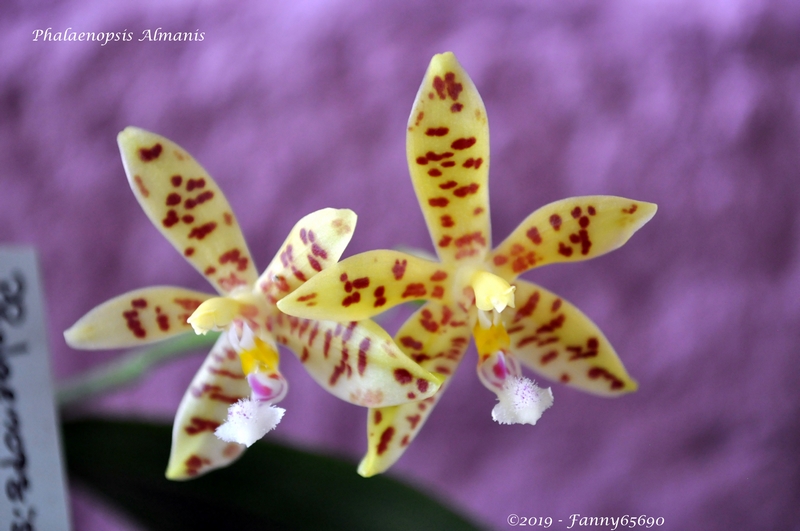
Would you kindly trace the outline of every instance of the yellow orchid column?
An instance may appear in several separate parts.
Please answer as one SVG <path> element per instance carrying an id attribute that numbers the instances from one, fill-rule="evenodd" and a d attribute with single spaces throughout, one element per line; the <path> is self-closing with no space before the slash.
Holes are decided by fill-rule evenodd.
<path id="1" fill-rule="evenodd" d="M 183 148 L 163 137 L 131 126 L 119 134 L 118 141 L 130 186 L 148 217 L 177 250 L 215 287 L 219 296 L 167 286 L 139 289 L 115 298 L 95 308 L 64 333 L 67 343 L 79 349 L 121 348 L 146 344 L 189 331 L 204 333 L 214 330 L 223 332 L 184 395 L 175 419 L 171 454 L 166 475 L 171 479 L 188 479 L 229 464 L 280 421 L 285 411 L 275 406 L 286 394 L 289 386 L 279 370 L 278 343 L 289 347 L 317 383 L 334 395 L 353 404 L 369 407 L 389 406 L 431 396 L 438 388 L 440 379 L 410 360 L 392 341 L 389 335 L 371 320 L 356 322 L 336 316 L 326 321 L 300 319 L 281 314 L 275 302 L 338 260 L 354 232 L 356 217 L 351 210 L 323 209 L 304 217 L 297 223 L 264 273 L 259 278 L 232 209 L 214 180 Z"/>
<path id="2" fill-rule="evenodd" d="M 395 251 L 373 251 L 353 256 L 319 274 L 277 304 L 286 314 L 321 320 L 344 314 L 350 319 L 366 319 L 397 304 L 419 298 L 427 301 L 399 330 L 394 339 L 408 355 L 427 370 L 445 376 L 445 383 L 434 396 L 409 404 L 371 409 L 368 418 L 368 451 L 358 471 L 366 477 L 384 471 L 399 458 L 421 428 L 463 356 L 472 335 L 478 351 L 477 373 L 481 382 L 499 398 L 491 416 L 498 422 L 535 424 L 544 410 L 553 405 L 553 394 L 522 375 L 521 365 L 545 378 L 603 396 L 617 396 L 637 389 L 610 344 L 593 322 L 570 303 L 535 284 L 517 279 L 522 272 L 551 263 L 582 261 L 618 249 L 657 212 L 654 204 L 610 196 L 575 197 L 552 203 L 532 213 L 505 241 L 492 251 L 488 193 L 489 139 L 486 111 L 475 86 L 451 52 L 434 56 L 416 98 L 407 127 L 407 158 L 414 188 L 440 261 L 428 261 Z M 357 290 L 352 279 L 361 280 Z"/>

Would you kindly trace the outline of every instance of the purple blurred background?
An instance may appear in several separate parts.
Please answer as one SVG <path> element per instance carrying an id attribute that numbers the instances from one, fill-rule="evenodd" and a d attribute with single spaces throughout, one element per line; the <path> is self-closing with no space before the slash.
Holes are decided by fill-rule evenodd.
<path id="1" fill-rule="evenodd" d="M 55 378 L 60 381 L 115 358 L 120 352 L 73 352 L 60 333 L 95 305 L 131 289 L 162 284 L 211 289 L 149 223 L 127 186 L 114 137 L 129 124 L 171 137 L 195 156 L 219 182 L 236 212 L 258 266 L 265 267 L 296 220 L 321 207 L 352 208 L 360 221 L 347 254 L 404 244 L 433 250 L 405 166 L 405 123 L 431 55 L 452 49 L 481 91 L 491 124 L 491 201 L 494 241 L 498 242 L 535 208 L 568 195 L 611 194 L 659 203 L 658 215 L 621 250 L 582 264 L 550 266 L 525 275 L 575 303 L 601 326 L 641 388 L 637 393 L 610 401 L 554 385 L 555 405 L 536 426 L 499 426 L 489 416 L 495 399 L 474 377 L 474 349 L 420 436 L 391 472 L 433 491 L 491 528 L 505 529 L 507 514 L 554 517 L 640 515 L 665 517 L 665 529 L 800 529 L 800 361 L 800 251 L 798 247 L 800 176 L 800 2 L 693 1 L 390 1 L 371 4 L 341 1 L 212 3 L 143 1 L 125 4 L 98 1 L 16 1 L 0 6 L 0 242 L 36 245 L 44 273 Z M 286 352 L 282 367 L 291 384 L 285 420 L 269 438 L 359 458 L 365 448 L 365 410 L 333 399 Z M 144 381 L 95 401 L 91 410 L 170 420 L 203 355 L 198 354 L 163 366 Z M 80 530 L 137 528 L 78 488 L 72 492 L 75 527 Z M 131 32 L 133 42 L 32 42 L 34 29 Z M 205 32 L 203 42 L 138 42 L 144 30 Z M 381 321 L 391 330 L 398 315 Z"/>

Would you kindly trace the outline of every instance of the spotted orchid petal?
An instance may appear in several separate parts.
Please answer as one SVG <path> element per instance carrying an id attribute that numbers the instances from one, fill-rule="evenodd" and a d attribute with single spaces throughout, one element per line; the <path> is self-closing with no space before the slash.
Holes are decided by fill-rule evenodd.
<path id="1" fill-rule="evenodd" d="M 435 246 L 442 261 L 451 262 L 467 259 L 482 259 L 491 245 L 488 191 L 489 135 L 486 111 L 480 96 L 472 81 L 451 52 L 433 56 L 418 93 L 409 119 L 407 137 L 407 157 L 413 184 Z"/>
<path id="2" fill-rule="evenodd" d="M 312 213 L 301 219 L 294 227 L 273 260 L 259 279 L 257 285 L 270 302 L 274 303 L 294 290 L 304 282 L 322 270 L 336 263 L 343 253 L 353 234 L 357 217 L 352 210 L 326 208 Z"/>
<path id="3" fill-rule="evenodd" d="M 245 241 L 232 210 L 220 188 L 199 163 L 181 147 L 166 138 L 138 128 L 128 127 L 117 136 L 124 167 L 133 192 L 148 217 L 177 250 L 221 293 L 227 293 L 239 286 L 253 285 L 258 276 Z"/>
<path id="4" fill-rule="evenodd" d="M 308 372 L 320 385 L 338 398 L 360 406 L 375 407 L 389 406 L 413 400 L 423 399 L 433 395 L 440 386 L 441 378 L 422 368 L 404 354 L 381 327 L 369 320 L 342 324 L 331 321 L 310 321 L 277 313 L 268 326 L 273 332 L 277 341 L 289 347 L 298 357 Z"/>
<path id="5" fill-rule="evenodd" d="M 366 252 L 346 259 L 316 275 L 278 303 L 278 308 L 285 313 L 311 319 L 334 320 L 362 320 L 382 312 L 398 304 L 416 299 L 439 300 L 449 297 L 450 275 L 442 265 L 396 251 L 380 250 Z"/>
<path id="6" fill-rule="evenodd" d="M 227 465 L 239 458 L 245 447 L 239 444 L 223 441 L 215 435 L 215 430 L 224 423 L 231 405 L 250 396 L 251 390 L 243 374 L 239 357 L 231 347 L 226 334 L 222 334 L 213 347 L 202 366 L 193 379 L 180 404 L 173 427 L 172 445 L 166 477 L 175 480 L 190 479 Z"/>
<path id="7" fill-rule="evenodd" d="M 529 216 L 490 254 L 489 259 L 499 274 L 510 280 L 532 268 L 558 262 L 587 260 L 612 251 L 622 246 L 632 235 L 655 215 L 657 208 L 655 204 L 611 196 L 585 196 L 565 199 L 547 205 L 537 210 Z"/>
<path id="8" fill-rule="evenodd" d="M 175 287 L 152 287 L 132 291 L 114 298 L 98 306 L 86 314 L 64 333 L 66 341 L 71 347 L 87 350 L 119 348 L 138 346 L 162 340 L 191 330 L 191 326 L 187 323 L 187 319 L 200 304 L 212 296 L 206 293 Z"/>
<path id="9" fill-rule="evenodd" d="M 513 312 L 503 314 L 504 324 L 510 340 L 510 349 L 522 364 L 551 380 L 595 394 L 605 396 L 616 396 L 637 390 L 637 384 L 627 373 L 612 346 L 597 326 L 576 307 L 551 292 L 529 282 L 517 280 L 517 309 Z"/>
<path id="10" fill-rule="evenodd" d="M 428 301 L 409 318 L 395 335 L 395 341 L 405 353 L 425 369 L 441 375 L 445 380 L 438 392 L 425 400 L 389 407 L 371 409 L 368 414 L 368 450 L 361 462 L 358 471 L 363 476 L 367 477 L 383 472 L 397 461 L 422 427 L 438 401 L 461 360 L 469 342 L 470 329 L 466 322 L 454 319 L 454 311 L 446 305 Z"/>

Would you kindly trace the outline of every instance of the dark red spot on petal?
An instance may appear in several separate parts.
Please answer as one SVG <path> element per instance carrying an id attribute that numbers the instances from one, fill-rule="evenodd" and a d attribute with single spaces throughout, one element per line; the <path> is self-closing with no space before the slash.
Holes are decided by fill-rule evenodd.
<path id="1" fill-rule="evenodd" d="M 367 365 L 367 357 L 366 353 L 369 348 L 370 344 L 370 338 L 364 338 L 359 345 L 358 360 L 357 370 L 359 375 L 363 375 Z"/>
<path id="2" fill-rule="evenodd" d="M 193 247 L 189 247 L 184 250 L 184 255 L 187 257 L 191 256 L 194 254 L 195 250 Z"/>
<path id="3" fill-rule="evenodd" d="M 311 248 L 312 254 L 322 259 L 327 259 L 327 253 L 319 244 L 315 243 L 313 243 Z"/>
<path id="4" fill-rule="evenodd" d="M 412 297 L 421 297 L 426 295 L 427 291 L 425 287 L 422 283 L 412 283 L 407 285 L 402 295 L 403 298 Z"/>
<path id="5" fill-rule="evenodd" d="M 376 409 L 375 411 L 374 409 L 374 424 L 380 424 L 382 420 L 382 415 L 381 411 Z"/>
<path id="6" fill-rule="evenodd" d="M 433 87 L 440 99 L 446 99 L 445 90 L 445 84 L 444 80 L 440 77 L 436 76 L 433 81 Z"/>
<path id="7" fill-rule="evenodd" d="M 316 260 L 313 256 L 309 255 L 307 257 L 309 263 L 314 270 L 318 272 L 322 270 L 322 267 L 318 260 Z"/>
<path id="8" fill-rule="evenodd" d="M 343 300 L 342 304 L 344 307 L 348 307 L 352 304 L 359 303 L 361 298 L 359 292 L 355 292 L 348 296 Z"/>
<path id="9" fill-rule="evenodd" d="M 193 228 L 188 237 L 189 238 L 195 238 L 201 240 L 205 238 L 208 234 L 214 231 L 217 226 L 217 222 L 209 222 L 205 224 L 198 227 Z"/>
<path id="10" fill-rule="evenodd" d="M 470 245 L 474 242 L 475 243 L 481 246 L 486 246 L 486 240 L 480 230 L 472 233 L 466 234 L 462 236 L 455 240 L 456 247 L 462 247 Z"/>
<path id="11" fill-rule="evenodd" d="M 527 231 L 526 235 L 534 244 L 538 245 L 542 243 L 542 239 L 537 227 L 533 227 Z"/>
<path id="12" fill-rule="evenodd" d="M 171 177 L 171 182 L 173 186 L 174 187 L 178 187 L 181 185 L 182 181 L 182 176 L 178 175 L 175 175 Z"/>
<path id="13" fill-rule="evenodd" d="M 476 193 L 480 186 L 479 184 L 475 183 L 471 183 L 470 185 L 461 187 L 453 191 L 453 194 L 458 197 L 464 197 Z"/>
<path id="14" fill-rule="evenodd" d="M 147 301 L 143 298 L 139 298 L 131 301 L 131 303 L 132 307 L 142 309 L 147 307 Z"/>
<path id="15" fill-rule="evenodd" d="M 392 269 L 393 277 L 394 275 L 395 280 L 400 280 L 403 278 L 407 264 L 407 260 L 403 259 L 401 262 L 399 259 L 394 261 L 395 263 Z"/>
<path id="16" fill-rule="evenodd" d="M 459 103 L 455 103 L 450 107 L 451 112 L 456 113 L 454 112 L 459 112 L 463 109 L 463 105 Z"/>
<path id="17" fill-rule="evenodd" d="M 540 361 L 543 365 L 544 365 L 555 359 L 557 356 L 557 351 L 553 350 L 541 356 Z"/>
<path id="18" fill-rule="evenodd" d="M 610 389 L 615 390 L 620 389 L 624 387 L 624 382 L 619 379 L 605 369 L 600 367 L 592 367 L 588 372 L 588 377 L 591 379 L 596 379 L 601 378 L 608 380 L 610 384 Z"/>
<path id="19" fill-rule="evenodd" d="M 159 142 L 150 148 L 139 148 L 139 156 L 141 160 L 145 162 L 149 162 L 159 157 L 163 149 L 161 144 Z"/>
<path id="20" fill-rule="evenodd" d="M 431 198 L 428 202 L 430 206 L 435 207 L 445 207 L 449 204 L 449 200 L 448 199 L 443 197 L 438 197 L 440 198 Z"/>
<path id="21" fill-rule="evenodd" d="M 206 183 L 202 177 L 198 179 L 188 179 L 186 187 L 187 191 L 191 191 L 195 189 L 204 188 Z"/>
<path id="22" fill-rule="evenodd" d="M 135 183 L 141 194 L 145 197 L 149 197 L 149 191 L 144 184 L 143 180 L 142 179 L 139 175 L 135 175 L 134 178 Z"/>
<path id="23" fill-rule="evenodd" d="M 133 333 L 135 337 L 142 339 L 142 338 L 146 337 L 146 332 L 142 326 L 137 310 L 129 310 L 131 311 L 126 311 L 122 314 L 126 321 L 126 324 L 129 330 Z"/>
<path id="24" fill-rule="evenodd" d="M 562 221 L 561 217 L 557 214 L 554 214 L 550 216 L 549 221 L 554 230 L 559 231 L 561 226 L 562 222 Z"/>
<path id="25" fill-rule="evenodd" d="M 448 131 L 450 130 L 446 127 L 441 127 L 437 128 L 428 128 L 426 131 L 426 136 L 434 136 L 439 137 L 447 135 Z"/>
<path id="26" fill-rule="evenodd" d="M 444 271 L 440 270 L 438 270 L 429 278 L 433 281 L 441 281 L 447 278 L 448 274 Z"/>
<path id="27" fill-rule="evenodd" d="M 394 370 L 393 374 L 396 381 L 402 385 L 408 384 L 412 382 L 413 378 L 410 372 L 405 369 L 400 368 Z"/>
<path id="28" fill-rule="evenodd" d="M 463 84 L 455 82 L 455 77 L 454 73 L 450 72 L 445 74 L 445 82 L 448 96 L 455 101 L 457 100 L 460 93 L 463 89 Z"/>
<path id="29" fill-rule="evenodd" d="M 386 452 L 389 444 L 394 435 L 395 431 L 394 427 L 391 426 L 386 428 L 381 435 L 379 443 L 376 449 L 378 455 L 381 455 Z"/>
<path id="30" fill-rule="evenodd" d="M 433 168 L 428 171 L 428 175 L 432 177 L 438 177 L 442 175 L 442 173 L 439 169 Z"/>
<path id="31" fill-rule="evenodd" d="M 507 257 L 503 255 L 496 255 L 493 259 L 493 261 L 496 266 L 500 266 L 504 264 L 508 261 Z"/>
<path id="32" fill-rule="evenodd" d="M 450 215 L 446 215 L 441 217 L 440 222 L 441 222 L 441 226 L 446 228 L 453 227 L 455 224 L 453 220 Z"/>
<path id="33" fill-rule="evenodd" d="M 427 165 L 428 161 L 429 160 L 425 157 L 419 157 L 416 159 L 416 163 L 420 165 Z"/>
<path id="34" fill-rule="evenodd" d="M 592 244 L 591 240 L 589 238 L 587 230 L 579 230 L 579 236 L 581 244 L 581 251 L 582 255 L 587 255 L 589 251 Z"/>
<path id="35" fill-rule="evenodd" d="M 590 205 L 591 206 L 588 206 L 587 210 L 589 214 L 590 215 L 594 216 L 596 213 L 596 211 L 594 207 Z"/>
<path id="36" fill-rule="evenodd" d="M 445 183 L 439 185 L 440 190 L 441 189 L 450 189 L 455 187 L 459 184 L 455 181 L 452 181 L 452 180 Z"/>
<path id="37" fill-rule="evenodd" d="M 582 211 L 581 207 L 577 206 L 571 211 L 571 213 L 572 217 L 576 219 L 580 217 L 582 213 Z"/>
<path id="38" fill-rule="evenodd" d="M 213 198 L 213 192 L 209 190 L 200 194 L 196 197 L 187 199 L 184 203 L 184 207 L 188 209 L 192 209 L 196 206 L 205 202 Z"/>
<path id="39" fill-rule="evenodd" d="M 194 435 L 206 431 L 214 432 L 220 425 L 220 423 L 213 420 L 205 419 L 197 417 L 193 417 L 190 419 L 191 425 L 185 427 L 184 429 L 188 435 Z M 200 459 L 196 456 L 193 456 L 194 459 Z"/>
<path id="40" fill-rule="evenodd" d="M 451 148 L 457 150 L 462 150 L 467 149 L 473 146 L 476 142 L 476 137 L 471 137 L 469 138 L 460 138 L 456 140 L 451 144 Z"/>
<path id="41" fill-rule="evenodd" d="M 169 228 L 173 226 L 179 222 L 179 218 L 175 210 L 169 210 L 166 217 L 162 220 L 162 224 L 167 228 Z"/>
<path id="42" fill-rule="evenodd" d="M 169 206 L 174 206 L 180 204 L 182 199 L 180 195 L 176 193 L 173 192 L 168 195 L 166 199 L 166 205 Z"/>

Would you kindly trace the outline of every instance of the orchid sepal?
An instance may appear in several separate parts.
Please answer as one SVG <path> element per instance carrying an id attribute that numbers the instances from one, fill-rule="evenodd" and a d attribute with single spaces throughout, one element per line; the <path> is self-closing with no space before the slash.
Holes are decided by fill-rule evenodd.
<path id="1" fill-rule="evenodd" d="M 407 160 L 416 194 L 437 252 L 443 262 L 471 261 L 482 260 L 491 246 L 491 238 L 488 191 L 489 133 L 485 107 L 475 85 L 451 52 L 433 56 L 416 97 L 407 128 Z"/>
<path id="2" fill-rule="evenodd" d="M 144 211 L 156 227 L 189 263 L 194 267 L 223 295 L 241 286 L 252 285 L 258 276 L 239 225 L 227 200 L 219 187 L 204 168 L 185 150 L 174 142 L 162 136 L 134 127 L 128 127 L 117 136 L 123 163 L 131 188 Z"/>
<path id="3" fill-rule="evenodd" d="M 130 291 L 114 298 L 96 307 L 85 315 L 64 333 L 67 344 L 74 348 L 86 350 L 121 348 L 140 346 L 163 340 L 192 330 L 187 320 L 194 310 L 213 295 L 172 286 L 159 286 Z"/>
<path id="4" fill-rule="evenodd" d="M 496 272 L 510 281 L 526 271 L 552 263 L 581 261 L 597 257 L 617 249 L 626 243 L 632 235 L 648 222 L 657 212 L 656 204 L 613 196 L 584 196 L 564 199 L 541 207 L 530 215 L 500 244 L 489 255 L 487 261 L 493 265 Z"/>

